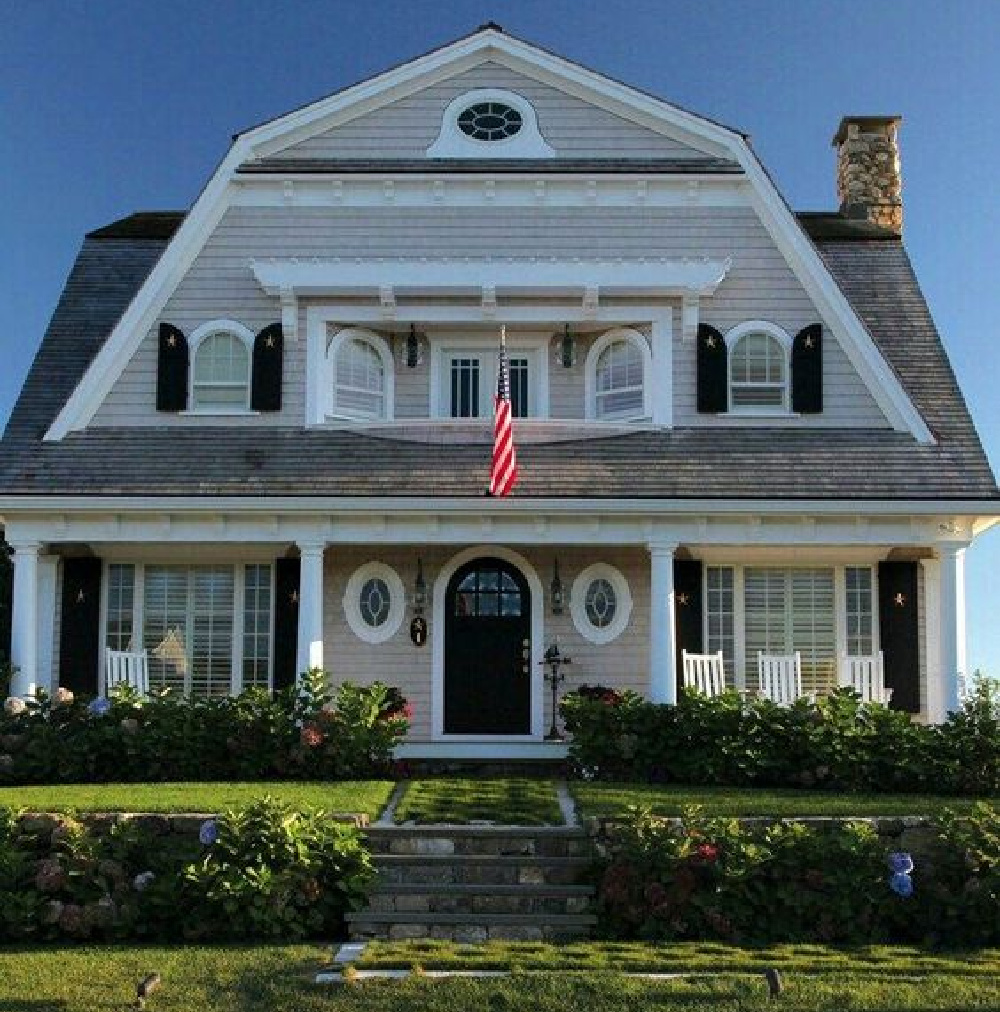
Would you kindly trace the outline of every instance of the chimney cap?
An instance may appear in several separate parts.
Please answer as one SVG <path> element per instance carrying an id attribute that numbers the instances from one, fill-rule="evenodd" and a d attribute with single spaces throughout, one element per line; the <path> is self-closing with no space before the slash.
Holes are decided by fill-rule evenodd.
<path id="1" fill-rule="evenodd" d="M 832 145 L 837 146 L 841 144 L 847 136 L 848 130 L 851 125 L 858 125 L 863 131 L 867 132 L 875 128 L 898 125 L 904 118 L 900 115 L 856 115 L 843 117 L 833 138 Z"/>

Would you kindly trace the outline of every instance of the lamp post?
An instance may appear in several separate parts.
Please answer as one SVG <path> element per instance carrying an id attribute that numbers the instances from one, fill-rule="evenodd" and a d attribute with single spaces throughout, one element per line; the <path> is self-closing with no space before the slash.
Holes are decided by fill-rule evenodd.
<path id="1" fill-rule="evenodd" d="M 548 668 L 544 675 L 544 679 L 551 687 L 552 699 L 551 726 L 545 737 L 545 741 L 563 741 L 563 736 L 559 731 L 557 725 L 557 701 L 559 685 L 565 680 L 566 676 L 560 669 L 572 663 L 571 658 L 561 653 L 557 642 L 547 648 L 540 663 Z"/>

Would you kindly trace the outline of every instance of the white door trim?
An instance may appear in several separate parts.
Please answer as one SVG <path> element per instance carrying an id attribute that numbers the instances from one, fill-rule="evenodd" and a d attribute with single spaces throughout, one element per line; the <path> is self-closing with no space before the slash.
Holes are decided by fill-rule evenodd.
<path id="1" fill-rule="evenodd" d="M 495 557 L 518 567 L 528 583 L 531 594 L 531 676 L 530 701 L 531 711 L 529 735 L 490 735 L 484 737 L 491 742 L 541 740 L 543 731 L 543 683 L 544 592 L 542 583 L 531 563 L 522 555 L 504 547 L 493 545 L 479 545 L 464 549 L 453 556 L 443 565 L 434 582 L 431 619 L 432 665 L 431 731 L 433 740 L 460 741 L 483 740 L 484 736 L 468 735 L 446 735 L 443 728 L 444 708 L 445 630 L 445 599 L 447 587 L 452 577 L 461 566 L 479 557 Z"/>

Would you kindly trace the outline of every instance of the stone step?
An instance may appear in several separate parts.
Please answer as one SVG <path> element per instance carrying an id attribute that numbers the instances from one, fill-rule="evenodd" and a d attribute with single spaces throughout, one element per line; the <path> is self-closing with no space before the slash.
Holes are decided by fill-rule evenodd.
<path id="1" fill-rule="evenodd" d="M 367 910 L 371 912 L 507 914 L 584 914 L 590 911 L 594 893 L 593 887 L 588 885 L 523 884 L 519 885 L 425 884 L 381 884 L 371 894 Z"/>
<path id="2" fill-rule="evenodd" d="M 452 827 L 400 827 L 368 830 L 366 836 L 373 854 L 466 855 L 531 855 L 561 857 L 584 857 L 592 854 L 591 841 L 582 830 L 571 827 L 547 827 L 524 829 L 509 827 L 471 827 L 467 829 Z"/>
<path id="3" fill-rule="evenodd" d="M 596 916 L 589 914 L 420 913 L 359 911 L 345 915 L 352 939 L 358 940 L 367 938 L 392 939 L 432 938 L 470 943 L 496 939 L 534 940 L 558 941 L 588 937 L 597 921 Z"/>
<path id="4" fill-rule="evenodd" d="M 530 855 L 452 855 L 382 854 L 374 856 L 380 884 L 388 886 L 403 884 L 430 885 L 464 884 L 469 885 L 561 885 L 575 884 L 591 864 L 587 857 L 550 857 Z"/>

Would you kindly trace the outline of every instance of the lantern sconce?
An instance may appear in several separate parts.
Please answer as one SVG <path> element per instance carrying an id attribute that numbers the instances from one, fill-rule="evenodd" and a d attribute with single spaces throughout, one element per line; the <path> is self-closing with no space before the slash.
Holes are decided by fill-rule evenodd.
<path id="1" fill-rule="evenodd" d="M 423 360 L 423 349 L 421 340 L 415 329 L 415 325 L 411 323 L 408 335 L 406 336 L 402 346 L 402 352 L 401 356 L 403 364 L 408 368 L 416 368 L 422 364 Z"/>
<path id="2" fill-rule="evenodd" d="M 418 565 L 416 579 L 414 584 L 413 603 L 413 611 L 416 616 L 423 616 L 426 607 L 427 595 L 427 588 L 422 568 L 422 561 L 418 556 Z"/>
<path id="3" fill-rule="evenodd" d="M 568 323 L 565 323 L 563 334 L 557 345 L 555 358 L 556 364 L 568 369 L 573 367 L 576 362 L 576 343 L 575 338 L 571 331 Z"/>
<path id="4" fill-rule="evenodd" d="M 550 597 L 552 614 L 557 615 L 562 615 L 565 604 L 565 593 L 563 584 L 560 577 L 558 559 L 554 559 L 554 567 L 553 576 L 550 587 Z"/>

